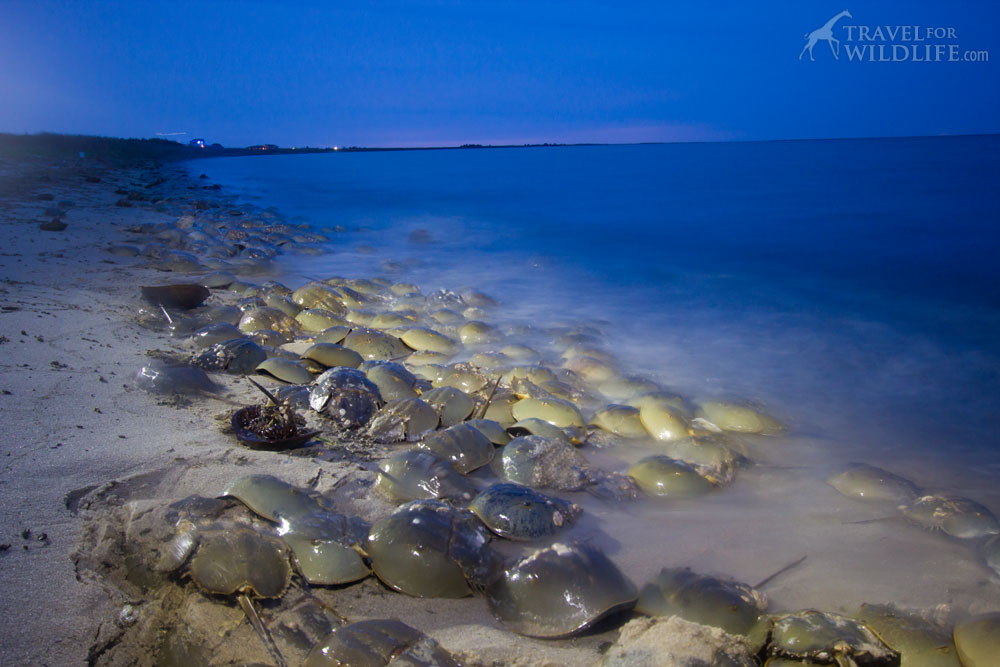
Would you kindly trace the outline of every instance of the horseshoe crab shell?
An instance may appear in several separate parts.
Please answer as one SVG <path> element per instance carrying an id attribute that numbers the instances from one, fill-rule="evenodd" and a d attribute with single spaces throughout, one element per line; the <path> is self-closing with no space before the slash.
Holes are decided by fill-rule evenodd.
<path id="1" fill-rule="evenodd" d="M 214 344 L 237 338 L 242 338 L 243 334 L 234 325 L 225 322 L 221 322 L 202 327 L 191 334 L 188 338 L 197 349 L 204 349 L 209 347 Z"/>
<path id="2" fill-rule="evenodd" d="M 472 419 L 464 422 L 465 424 L 474 428 L 479 431 L 491 441 L 495 445 L 505 445 L 511 440 L 511 436 L 507 433 L 499 423 L 492 420 L 484 419 Z"/>
<path id="3" fill-rule="evenodd" d="M 908 480 L 883 469 L 861 463 L 850 463 L 844 470 L 829 477 L 826 481 L 842 495 L 860 500 L 875 502 L 892 502 L 898 504 L 908 504 L 919 496 L 919 488 Z"/>
<path id="4" fill-rule="evenodd" d="M 257 474 L 238 478 L 229 484 L 219 497 L 233 497 L 240 501 L 252 511 L 265 519 L 278 523 L 283 519 L 290 521 L 325 510 L 315 495 L 270 475 Z"/>
<path id="5" fill-rule="evenodd" d="M 341 367 L 336 367 L 326 371 L 317 378 L 310 392 L 310 405 L 314 411 L 326 414 L 341 428 L 347 429 L 366 425 L 378 409 L 382 401 L 377 386 L 368 380 L 364 373 L 356 369 Z"/>
<path id="6" fill-rule="evenodd" d="M 964 667 L 988 667 L 995 666 L 997 657 L 1000 656 L 1000 612 L 992 612 L 973 617 L 960 622 L 954 627 L 954 639 L 961 662 Z"/>
<path id="7" fill-rule="evenodd" d="M 421 632 L 396 620 L 377 619 L 357 622 L 336 629 L 314 646 L 303 663 L 303 667 L 388 667 L 394 665 L 401 667 L 459 667 L 459 663 L 432 639 Z"/>
<path id="8" fill-rule="evenodd" d="M 494 457 L 495 452 L 493 444 L 478 430 L 465 424 L 461 423 L 440 431 L 433 432 L 425 436 L 417 446 L 418 449 L 430 451 L 451 461 L 460 473 L 466 474 L 491 462 Z"/>
<path id="9" fill-rule="evenodd" d="M 890 648 L 862 622 L 843 616 L 811 610 L 806 610 L 778 617 L 774 622 L 768 653 L 772 656 L 800 659 L 811 659 L 826 663 L 836 662 L 840 666 L 888 667 L 899 666 L 900 655 Z"/>
<path id="10" fill-rule="evenodd" d="M 526 398 L 512 405 L 512 416 L 519 421 L 535 418 L 548 422 L 559 428 L 563 428 L 571 426 L 584 426 L 585 422 L 578 409 L 571 402 L 555 398 Z"/>
<path id="11" fill-rule="evenodd" d="M 940 530 L 953 537 L 964 539 L 972 539 L 1000 533 L 1000 523 L 990 510 L 982 505 L 964 497 L 939 495 L 929 495 L 918 498 L 911 504 L 901 508 L 904 517 L 917 525 L 930 530 Z"/>
<path id="12" fill-rule="evenodd" d="M 419 397 L 415 388 L 418 379 L 400 364 L 393 362 L 366 362 L 361 366 L 367 376 L 379 389 L 381 396 L 387 401 Z"/>
<path id="13" fill-rule="evenodd" d="M 401 503 L 422 499 L 434 499 L 455 501 L 463 505 L 471 500 L 477 491 L 475 485 L 457 471 L 451 462 L 429 451 L 415 450 L 407 450 L 393 454 L 379 464 L 375 484 L 375 488 L 392 502 Z"/>
<path id="14" fill-rule="evenodd" d="M 245 338 L 238 338 L 216 343 L 196 356 L 191 360 L 194 365 L 208 370 L 238 374 L 246 374 L 252 372 L 256 367 L 267 359 L 267 353 L 262 347 L 253 341 Z"/>
<path id="15" fill-rule="evenodd" d="M 446 427 L 460 423 L 470 416 L 475 405 L 474 401 L 462 391 L 452 387 L 438 387 L 423 393 L 421 398 L 435 409 L 440 415 L 442 425 Z"/>
<path id="16" fill-rule="evenodd" d="M 586 458 L 571 445 L 564 441 L 540 436 L 520 436 L 510 441 L 501 452 L 500 467 L 505 478 L 513 482 L 535 488 L 551 488 L 566 491 L 574 491 L 583 489 L 591 483 L 590 465 Z"/>
<path id="17" fill-rule="evenodd" d="M 292 337 L 300 328 L 298 322 L 280 310 L 266 306 L 262 306 L 246 311 L 241 318 L 237 327 L 243 332 L 248 334 L 258 330 L 274 330 L 287 337 Z"/>
<path id="18" fill-rule="evenodd" d="M 211 295 L 207 287 L 197 284 L 173 284 L 175 285 L 145 286 L 140 288 L 143 297 L 152 305 L 172 309 L 189 310 L 201 305 Z"/>
<path id="19" fill-rule="evenodd" d="M 372 360 L 372 359 L 389 360 L 406 357 L 412 351 L 397 338 L 376 330 L 360 327 L 352 330 L 342 341 L 343 346 L 358 353 L 365 359 Z"/>
<path id="20" fill-rule="evenodd" d="M 538 550 L 507 568 L 499 579 L 487 588 L 486 595 L 489 607 L 495 618 L 512 631 L 526 636 L 544 638 L 560 638 L 574 635 L 611 613 L 630 608 L 635 604 L 638 594 L 636 588 L 602 552 L 588 545 L 557 543 Z"/>
<path id="21" fill-rule="evenodd" d="M 575 521 L 583 511 L 578 505 L 555 497 L 551 497 L 524 486 L 510 483 L 499 483 L 489 487 L 474 498 L 469 507 L 491 531 L 504 538 L 515 540 L 530 540 L 552 536 Z"/>
<path id="22" fill-rule="evenodd" d="M 157 362 L 142 367 L 135 376 L 136 385 L 148 393 L 170 395 L 209 394 L 220 392 L 222 388 L 213 382 L 202 369 L 188 366 L 171 367 Z"/>
<path id="23" fill-rule="evenodd" d="M 290 384 L 307 384 L 312 382 L 313 376 L 303 364 L 278 357 L 274 357 L 263 360 L 255 369 L 255 373 L 266 375 Z"/>
<path id="24" fill-rule="evenodd" d="M 369 424 L 369 433 L 377 442 L 386 443 L 405 441 L 414 442 L 419 440 L 438 426 L 440 419 L 437 412 L 429 405 L 420 399 L 416 398 L 408 398 L 400 400 L 391 401 L 381 408 Z"/>
<path id="25" fill-rule="evenodd" d="M 292 551 L 294 561 L 299 572 L 308 583 L 316 585 L 336 585 L 350 583 L 367 577 L 371 572 L 359 551 L 368 536 L 369 525 L 359 519 L 346 517 L 332 512 L 319 512 L 295 517 L 293 521 L 283 521 L 279 532 L 283 540 Z"/>
<path id="26" fill-rule="evenodd" d="M 628 438 L 647 438 L 649 434 L 643 426 L 639 416 L 639 409 L 629 406 L 611 404 L 596 412 L 590 420 L 590 424 L 605 430 L 615 435 Z"/>
<path id="27" fill-rule="evenodd" d="M 748 405 L 728 402 L 711 401 L 699 404 L 696 415 L 710 422 L 723 430 L 743 433 L 767 435 L 776 434 L 784 430 L 785 426 L 778 420 Z"/>
<path id="28" fill-rule="evenodd" d="M 354 368 L 358 368 L 363 362 L 362 357 L 356 352 L 343 347 L 337 344 L 328 342 L 316 342 L 303 352 L 302 358 L 313 360 L 328 368 L 341 366 Z"/>
<path id="29" fill-rule="evenodd" d="M 257 597 L 266 598 L 279 598 L 290 583 L 291 571 L 285 546 L 278 540 L 248 528 L 235 526 L 220 530 L 197 531 L 198 546 L 188 566 L 188 574 L 197 585 L 208 593 L 227 595 L 238 593 L 251 593 Z"/>
<path id="30" fill-rule="evenodd" d="M 688 464 L 662 455 L 655 455 L 644 458 L 629 468 L 627 474 L 634 479 L 645 493 L 652 496 L 667 498 L 689 498 L 698 496 L 713 490 L 713 485 Z"/>
<path id="31" fill-rule="evenodd" d="M 686 568 L 665 568 L 649 583 L 642 588 L 635 608 L 637 612 L 653 616 L 678 616 L 691 622 L 718 627 L 731 634 L 747 636 L 752 635 L 755 652 L 762 647 L 767 636 L 766 600 L 762 594 L 746 584 L 698 574 Z"/>
<path id="32" fill-rule="evenodd" d="M 901 666 L 906 667 L 913 665 L 921 667 L 961 667 L 951 633 L 947 632 L 930 622 L 915 615 L 904 613 L 890 606 L 863 604 L 854 616 L 872 629 L 882 639 L 901 654 Z"/>
<path id="33" fill-rule="evenodd" d="M 478 575 L 481 569 L 489 567 L 487 548 L 489 533 L 471 512 L 454 508 L 437 500 L 416 500 L 403 505 L 390 515 L 375 523 L 369 536 L 367 550 L 370 555 L 372 568 L 378 577 L 391 588 L 416 597 L 464 597 L 472 593 L 467 577 Z"/>

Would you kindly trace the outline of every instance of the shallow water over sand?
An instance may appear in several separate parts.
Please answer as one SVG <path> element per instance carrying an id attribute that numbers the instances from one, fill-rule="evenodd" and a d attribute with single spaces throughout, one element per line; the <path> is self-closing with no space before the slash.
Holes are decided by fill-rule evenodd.
<path id="1" fill-rule="evenodd" d="M 747 438 L 756 466 L 740 472 L 733 484 L 695 501 L 618 506 L 582 495 L 587 515 L 574 534 L 600 543 L 633 580 L 641 584 L 663 566 L 685 566 L 754 583 L 804 554 L 807 560 L 766 587 L 775 607 L 852 610 L 862 602 L 894 602 L 922 609 L 948 603 L 980 610 L 1000 607 L 1000 588 L 971 545 L 894 520 L 854 523 L 895 514 L 893 509 L 846 499 L 822 480 L 848 461 L 863 461 L 902 474 L 929 491 L 959 493 L 1000 512 L 1000 344 L 1000 270 L 991 260 L 998 248 L 1000 138 L 970 138 L 370 153 L 203 160 L 190 165 L 243 198 L 322 227 L 344 226 L 325 257 L 290 256 L 288 283 L 314 278 L 383 276 L 430 289 L 475 287 L 502 301 L 492 323 L 526 323 L 538 328 L 518 340 L 545 350 L 552 326 L 586 322 L 600 327 L 603 347 L 617 357 L 626 372 L 641 374 L 690 398 L 721 396 L 758 400 L 790 426 L 783 436 Z M 585 453 L 601 466 L 621 470 L 651 450 L 638 445 Z"/>

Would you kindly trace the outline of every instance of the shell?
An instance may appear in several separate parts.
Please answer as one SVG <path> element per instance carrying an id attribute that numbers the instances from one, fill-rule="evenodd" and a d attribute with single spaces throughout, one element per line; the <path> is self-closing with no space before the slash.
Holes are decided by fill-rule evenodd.
<path id="1" fill-rule="evenodd" d="M 903 666 L 916 665 L 923 667 L 961 667 L 951 633 L 947 632 L 926 620 L 914 615 L 907 614 L 889 606 L 863 604 L 854 616 L 863 622 L 891 647 L 900 652 Z"/>
<path id="2" fill-rule="evenodd" d="M 229 323 L 221 322 L 203 327 L 191 334 L 188 339 L 193 343 L 196 348 L 201 349 L 207 348 L 214 344 L 228 340 L 241 338 L 244 336 L 235 325 Z"/>
<path id="3" fill-rule="evenodd" d="M 309 332 L 323 332 L 335 326 L 342 326 L 346 324 L 344 318 L 328 310 L 317 308 L 310 308 L 297 313 L 294 317 L 303 330 Z"/>
<path id="4" fill-rule="evenodd" d="M 277 357 L 272 357 L 260 363 L 255 370 L 257 373 L 269 376 L 290 384 L 307 384 L 313 381 L 313 376 L 304 364 Z"/>
<path id="5" fill-rule="evenodd" d="M 378 619 L 357 622 L 336 629 L 315 645 L 306 657 L 303 667 L 380 667 L 398 664 L 402 667 L 459 667 L 459 663 L 455 660 L 431 638 L 419 631 L 396 620 Z"/>
<path id="6" fill-rule="evenodd" d="M 310 392 L 310 406 L 316 411 L 326 414 L 341 428 L 353 428 L 366 425 L 377 411 L 382 401 L 377 387 L 359 370 L 345 367 L 335 367 L 321 374 L 316 380 Z"/>
<path id="7" fill-rule="evenodd" d="M 475 496 L 476 488 L 472 482 L 459 473 L 451 462 L 429 451 L 415 450 L 408 450 L 394 454 L 380 463 L 374 487 L 391 502 L 402 503 L 422 499 L 434 499 L 455 501 L 462 504 L 468 503 Z"/>
<path id="8" fill-rule="evenodd" d="M 590 420 L 590 424 L 598 427 L 618 436 L 629 438 L 646 438 L 649 434 L 641 422 L 639 410 L 631 406 L 617 405 L 612 404 L 596 412 Z"/>
<path id="9" fill-rule="evenodd" d="M 424 350 L 446 354 L 451 354 L 455 352 L 459 344 L 454 340 L 432 329 L 419 327 L 414 327 L 407 330 L 401 334 L 400 340 L 409 347 L 415 350 Z"/>
<path id="10" fill-rule="evenodd" d="M 752 406 L 726 402 L 711 401 L 700 404 L 696 414 L 726 431 L 767 435 L 775 434 L 784 430 L 784 425 L 776 419 L 758 410 Z"/>
<path id="11" fill-rule="evenodd" d="M 150 393 L 169 395 L 209 394 L 221 392 L 222 388 L 213 382 L 202 369 L 188 366 L 171 367 L 161 363 L 152 363 L 139 369 L 135 377 L 136 386 Z"/>
<path id="12" fill-rule="evenodd" d="M 495 445 L 505 445 L 510 441 L 511 437 L 503 428 L 499 423 L 488 419 L 471 419 L 464 421 L 465 424 L 478 430 L 485 436 Z"/>
<path id="13" fill-rule="evenodd" d="M 380 393 L 385 400 L 389 401 L 410 398 L 417 398 L 419 394 L 415 389 L 417 378 L 400 364 L 393 362 L 366 362 L 363 368 L 369 380 L 379 387 Z"/>
<path id="14" fill-rule="evenodd" d="M 672 402 L 664 400 L 646 400 L 639 407 L 639 416 L 642 424 L 649 434 L 658 441 L 669 441 L 687 437 L 689 433 L 689 424 L 687 420 Z"/>
<path id="15" fill-rule="evenodd" d="M 437 387 L 422 394 L 422 399 L 433 407 L 439 413 L 442 425 L 446 427 L 454 425 L 463 421 L 470 416 L 475 405 L 474 401 L 465 393 L 452 387 Z"/>
<path id="16" fill-rule="evenodd" d="M 374 330 L 361 327 L 353 330 L 344 338 L 342 345 L 357 352 L 365 359 L 372 359 L 391 360 L 405 357 L 412 351 L 396 337 Z"/>
<path id="17" fill-rule="evenodd" d="M 238 338 L 224 341 L 213 345 L 193 358 L 192 363 L 201 368 L 214 371 L 222 371 L 235 374 L 246 374 L 251 372 L 267 359 L 267 352 L 259 345 L 253 341 L 245 338 Z"/>
<path id="18" fill-rule="evenodd" d="M 278 309 L 265 306 L 246 311 L 241 318 L 238 327 L 242 332 L 247 333 L 260 330 L 273 330 L 291 338 L 300 328 L 297 321 Z"/>
<path id="19" fill-rule="evenodd" d="M 227 595 L 244 592 L 263 598 L 276 598 L 281 596 L 290 583 L 291 571 L 284 545 L 278 540 L 244 527 L 231 527 L 224 530 L 200 531 L 196 553 L 189 563 L 188 574 L 199 587 L 209 593 Z"/>
<path id="20" fill-rule="evenodd" d="M 825 663 L 834 662 L 838 656 L 849 658 L 859 666 L 890 666 L 899 664 L 899 654 L 887 646 L 862 622 L 843 616 L 811 610 L 806 610 L 778 617 L 774 622 L 771 641 L 768 647 L 768 655 L 792 658 L 818 660 Z"/>
<path id="21" fill-rule="evenodd" d="M 480 431 L 468 425 L 461 423 L 425 436 L 422 441 L 417 445 L 418 449 L 429 451 L 451 461 L 460 473 L 466 474 L 491 462 L 494 456 L 494 446 Z"/>
<path id="22" fill-rule="evenodd" d="M 409 398 L 388 402 L 371 421 L 369 425 L 369 433 L 377 442 L 388 443 L 404 441 L 415 442 L 419 440 L 438 426 L 440 419 L 435 409 L 419 398 Z"/>
<path id="23" fill-rule="evenodd" d="M 940 530 L 953 537 L 968 539 L 983 537 L 1000 533 L 1000 523 L 990 510 L 982 505 L 964 497 L 940 495 L 927 495 L 917 499 L 912 503 L 901 508 L 904 517 L 917 525 L 930 530 Z"/>
<path id="24" fill-rule="evenodd" d="M 302 353 L 302 358 L 313 360 L 327 367 L 343 366 L 357 369 L 363 362 L 362 357 L 356 352 L 331 342 L 316 342 Z"/>
<path id="25" fill-rule="evenodd" d="M 908 504 L 915 500 L 920 493 L 919 488 L 908 480 L 883 469 L 861 463 L 851 463 L 842 471 L 829 477 L 826 481 L 842 495 L 860 500 L 875 502 L 892 502 L 896 504 Z"/>
<path id="26" fill-rule="evenodd" d="M 436 500 L 416 500 L 403 505 L 390 515 L 380 520 L 372 527 L 367 546 L 374 572 L 387 585 L 401 592 L 417 597 L 465 597 L 472 592 L 466 577 L 486 563 L 485 554 L 490 535 L 471 512 L 457 509 Z"/>
<path id="27" fill-rule="evenodd" d="M 635 608 L 638 612 L 653 616 L 679 616 L 687 621 L 721 628 L 731 634 L 747 636 L 753 635 L 754 652 L 760 649 L 766 639 L 767 633 L 766 600 L 764 596 L 748 585 L 734 581 L 697 574 L 686 568 L 665 568 L 649 583 L 642 588 Z"/>
<path id="28" fill-rule="evenodd" d="M 996 665 L 997 656 L 1000 656 L 1000 612 L 992 612 L 969 618 L 956 624 L 954 631 L 954 641 L 963 667 L 992 667 Z"/>
<path id="29" fill-rule="evenodd" d="M 288 523 L 288 529 L 282 533 L 282 538 L 292 551 L 294 561 L 299 572 L 308 583 L 316 585 L 336 585 L 350 583 L 367 577 L 371 572 L 358 549 L 365 542 L 370 527 L 363 521 L 331 512 L 318 512 L 299 516 Z"/>
<path id="30" fill-rule="evenodd" d="M 554 398 L 526 398 L 512 405 L 512 416 L 519 421 L 535 418 L 548 422 L 559 428 L 574 426 L 584 426 L 585 422 L 578 409 L 570 402 Z"/>
<path id="31" fill-rule="evenodd" d="M 609 614 L 630 608 L 636 601 L 638 593 L 635 587 L 603 553 L 587 545 L 566 545 L 558 543 L 538 550 L 507 568 L 502 576 L 486 590 L 488 605 L 495 618 L 516 633 L 532 637 L 549 638 L 567 637 L 578 633 Z"/>
<path id="32" fill-rule="evenodd" d="M 566 491 L 574 491 L 583 489 L 593 482 L 589 463 L 585 457 L 571 445 L 563 441 L 539 436 L 521 436 L 510 441 L 501 452 L 500 465 L 503 476 L 513 482 L 535 488 L 550 488 Z"/>
<path id="33" fill-rule="evenodd" d="M 199 284 L 176 284 L 172 285 L 152 286 L 144 286 L 140 288 L 143 297 L 154 306 L 161 306 L 168 309 L 190 310 L 200 305 L 209 297 L 210 293 L 208 288 Z"/>
<path id="34" fill-rule="evenodd" d="M 627 474 L 635 480 L 644 493 L 652 496 L 675 499 L 696 497 L 712 490 L 713 485 L 688 464 L 663 455 L 655 455 L 644 458 L 629 468 Z"/>
<path id="35" fill-rule="evenodd" d="M 325 510 L 314 494 L 307 492 L 273 476 L 259 474 L 241 477 L 230 483 L 221 493 L 219 497 L 234 497 L 255 513 L 273 522 L 290 521 Z"/>
<path id="36" fill-rule="evenodd" d="M 505 538 L 515 540 L 531 540 L 552 536 L 575 521 L 583 511 L 579 506 L 559 498 L 548 496 L 524 486 L 510 483 L 499 483 L 486 488 L 474 498 L 469 507 L 491 531 Z"/>

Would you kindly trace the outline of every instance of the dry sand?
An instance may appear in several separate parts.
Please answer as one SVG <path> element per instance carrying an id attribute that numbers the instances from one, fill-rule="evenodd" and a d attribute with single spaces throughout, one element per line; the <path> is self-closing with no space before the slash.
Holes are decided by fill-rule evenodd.
<path id="1" fill-rule="evenodd" d="M 123 229 L 137 223 L 175 220 L 184 195 L 182 179 L 175 181 L 171 214 L 155 212 L 147 201 L 128 208 L 115 207 L 117 187 L 132 188 L 151 179 L 146 167 L 112 168 L 94 164 L 39 161 L 2 164 L 4 189 L 0 212 L 3 234 L 0 324 L 3 376 L 0 385 L 4 428 L 0 493 L 2 504 L 0 585 L 1 589 L 0 664 L 150 664 L 148 639 L 137 638 L 145 624 L 162 625 L 169 615 L 157 616 L 168 605 L 122 579 L 122 532 L 138 508 L 156 508 L 191 494 L 213 496 L 236 476 L 262 471 L 331 494 L 340 506 L 372 520 L 392 509 L 367 494 L 371 464 L 327 461 L 243 449 L 218 427 L 235 406 L 258 400 L 240 379 L 227 379 L 229 394 L 179 405 L 135 389 L 132 376 L 148 361 L 147 350 L 178 348 L 177 340 L 136 326 L 139 285 L 184 280 L 144 267 L 141 259 L 116 257 L 105 250 L 109 242 L 135 241 Z M 614 629 L 573 640 L 546 642 L 519 638 L 499 628 L 480 599 L 421 600 L 394 593 L 371 578 L 355 586 L 315 591 L 323 601 L 348 620 L 394 616 L 430 634 L 452 651 L 463 653 L 469 664 L 591 664 L 599 657 L 598 646 L 616 637 Z M 199 594 L 190 584 L 171 580 L 173 612 L 187 604 L 186 618 L 218 626 L 193 629 L 218 638 L 211 650 L 211 665 L 269 660 L 235 603 Z M 39 231 L 47 208 L 70 200 L 64 232 Z M 197 656 L 174 656 L 174 662 L 197 661 Z M 52 193 L 54 201 L 38 201 L 38 193 Z M 102 179 L 99 183 L 87 182 L 85 175 Z M 158 628 L 168 633 L 187 629 Z"/>

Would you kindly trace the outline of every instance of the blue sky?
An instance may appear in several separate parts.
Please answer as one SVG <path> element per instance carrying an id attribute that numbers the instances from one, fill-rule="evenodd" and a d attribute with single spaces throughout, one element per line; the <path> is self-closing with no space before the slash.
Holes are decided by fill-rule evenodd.
<path id="1" fill-rule="evenodd" d="M 1000 40 L 995 31 L 1000 13 L 997 3 L 889 2 L 640 3 L 578 2 L 210 2 L 0 0 L 0 132 L 57 131 L 144 137 L 172 131 L 236 146 L 252 144 L 404 146 L 482 143 L 739 140 L 1000 133 Z M 913 25 L 953 28 L 955 37 L 930 42 L 989 53 L 989 62 L 850 62 L 843 48 L 846 26 Z M 837 61 L 824 40 L 814 47 L 815 62 L 798 58 L 807 34 L 845 8 L 853 14 L 833 28 L 843 47 Z"/>

